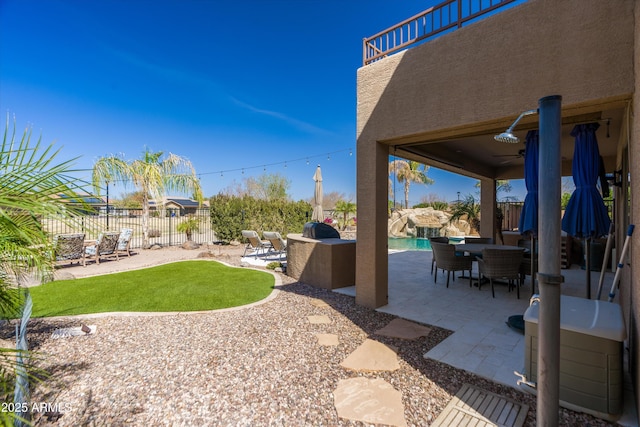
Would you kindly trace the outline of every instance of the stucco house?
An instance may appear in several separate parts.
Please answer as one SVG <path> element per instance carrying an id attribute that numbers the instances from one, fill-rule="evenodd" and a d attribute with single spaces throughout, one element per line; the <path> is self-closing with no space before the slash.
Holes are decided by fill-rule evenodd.
<path id="1" fill-rule="evenodd" d="M 508 128 L 521 113 L 538 107 L 543 97 L 561 96 L 560 122 L 560 167 L 562 176 L 571 176 L 574 142 L 570 132 L 576 124 L 599 122 L 598 143 L 607 173 L 616 178 L 613 190 L 616 243 L 621 248 L 629 224 L 640 224 L 640 171 L 640 122 L 635 115 L 640 108 L 640 0 L 530 0 L 500 9 L 491 7 L 491 14 L 464 25 L 455 22 L 460 11 L 440 11 L 439 17 L 454 16 L 452 25 L 440 22 L 445 31 L 440 35 L 428 13 L 396 28 L 365 40 L 363 65 L 357 72 L 357 165 L 358 235 L 356 247 L 356 303 L 374 308 L 387 304 L 388 286 L 387 219 L 389 156 L 399 156 L 477 179 L 481 182 L 481 235 L 495 237 L 496 180 L 524 178 L 523 160 L 504 163 L 502 155 L 517 154 L 524 145 L 499 143 L 493 137 Z M 620 281 L 619 298 L 623 311 L 628 337 L 630 371 L 635 392 L 636 405 L 640 407 L 640 331 L 640 233 L 636 232 L 631 239 L 630 249 Z M 523 141 L 528 131 L 541 125 L 537 113 L 522 118 L 514 132 Z M 422 43 L 412 43 L 428 26 L 434 33 L 423 37 Z M 544 212 L 551 217 L 560 212 Z"/>
<path id="2" fill-rule="evenodd" d="M 178 197 L 168 196 L 162 198 L 161 204 L 164 209 L 171 209 L 178 216 L 182 216 L 190 214 L 196 214 L 199 208 L 206 208 L 209 206 L 208 201 L 203 202 L 201 206 L 198 201 L 183 197 Z M 159 203 L 153 199 L 150 203 L 150 210 L 157 210 Z"/>

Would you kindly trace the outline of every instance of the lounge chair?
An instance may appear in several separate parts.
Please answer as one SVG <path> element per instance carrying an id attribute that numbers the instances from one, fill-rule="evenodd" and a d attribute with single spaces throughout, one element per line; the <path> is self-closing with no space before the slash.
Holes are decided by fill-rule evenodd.
<path id="1" fill-rule="evenodd" d="M 509 292 L 514 285 L 517 291 L 517 297 L 519 300 L 519 293 L 521 274 L 521 265 L 524 249 L 495 249 L 485 248 L 483 250 L 482 257 L 477 257 L 479 274 L 480 272 L 479 289 L 482 283 L 482 278 L 487 278 L 490 282 L 492 291 L 492 295 L 495 299 L 494 283 L 494 279 L 507 279 Z"/>
<path id="2" fill-rule="evenodd" d="M 471 277 L 473 257 L 466 255 L 456 255 L 455 246 L 447 243 L 440 243 L 435 241 L 431 243 L 433 254 L 436 259 L 436 266 L 434 278 L 434 283 L 437 283 L 437 270 L 440 269 L 447 271 L 447 288 L 449 285 L 449 280 L 451 272 L 460 271 L 469 271 L 469 285 L 472 285 Z"/>
<path id="3" fill-rule="evenodd" d="M 85 257 L 89 259 L 94 259 L 97 265 L 98 263 L 99 265 L 101 257 L 114 256 L 118 260 L 117 246 L 120 232 L 102 232 L 99 236 L 94 245 L 88 246 L 85 249 Z"/>
<path id="4" fill-rule="evenodd" d="M 286 251 L 287 247 L 287 243 L 278 232 L 269 232 L 265 231 L 263 234 L 264 238 L 269 241 L 274 251 L 278 253 L 279 255 Z"/>
<path id="5" fill-rule="evenodd" d="M 121 253 L 126 253 L 130 257 L 130 243 L 133 230 L 129 228 L 123 228 L 120 232 L 116 249 L 116 253 L 120 254 Z"/>
<path id="6" fill-rule="evenodd" d="M 253 255 L 257 258 L 259 254 L 265 254 L 272 249 L 271 243 L 267 240 L 261 240 L 257 232 L 253 230 L 242 230 L 242 236 L 248 241 L 246 245 L 243 255 L 244 258 L 249 250 L 254 250 Z"/>
<path id="7" fill-rule="evenodd" d="M 55 235 L 53 240 L 54 254 L 54 258 L 56 262 L 62 262 L 69 261 L 71 264 L 74 261 L 82 262 L 83 267 L 85 264 L 85 256 L 84 243 L 85 233 L 75 233 L 73 234 L 61 234 Z"/>

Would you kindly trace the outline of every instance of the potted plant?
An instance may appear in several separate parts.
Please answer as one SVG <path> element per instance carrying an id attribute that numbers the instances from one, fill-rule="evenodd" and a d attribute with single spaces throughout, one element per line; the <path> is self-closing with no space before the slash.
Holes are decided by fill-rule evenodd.
<path id="1" fill-rule="evenodd" d="M 199 231 L 200 226 L 201 222 L 200 218 L 192 216 L 186 216 L 177 226 L 177 231 L 186 233 L 187 241 L 192 241 L 192 234 Z"/>

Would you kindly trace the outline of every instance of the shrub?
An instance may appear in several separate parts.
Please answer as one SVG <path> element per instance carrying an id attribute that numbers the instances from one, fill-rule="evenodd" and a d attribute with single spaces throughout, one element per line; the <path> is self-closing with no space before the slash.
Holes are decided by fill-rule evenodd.
<path id="1" fill-rule="evenodd" d="M 430 202 L 424 202 L 413 206 L 413 208 L 425 208 L 432 207 L 434 210 L 445 211 L 449 210 L 449 205 L 447 202 L 441 201 L 434 201 Z"/>
<path id="2" fill-rule="evenodd" d="M 267 264 L 266 268 L 271 270 L 275 270 L 277 268 L 282 266 L 283 265 L 279 262 L 275 261 Z"/>
<path id="3" fill-rule="evenodd" d="M 306 201 L 293 202 L 282 200 L 261 200 L 248 196 L 241 197 L 218 194 L 210 199 L 210 206 L 212 226 L 219 240 L 225 241 L 242 240 L 241 231 L 245 229 L 254 230 L 260 233 L 264 231 L 278 231 L 284 236 L 289 233 L 301 233 L 312 209 L 311 205 Z"/>

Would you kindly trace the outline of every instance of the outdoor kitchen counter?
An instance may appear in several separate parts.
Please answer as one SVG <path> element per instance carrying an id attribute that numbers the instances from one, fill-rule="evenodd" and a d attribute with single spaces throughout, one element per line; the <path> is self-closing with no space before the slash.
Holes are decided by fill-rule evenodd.
<path id="1" fill-rule="evenodd" d="M 304 237 L 300 234 L 287 234 L 287 275 L 307 284 L 326 289 L 333 289 L 355 285 L 355 240 L 346 240 L 338 238 L 327 238 L 315 239 Z"/>

